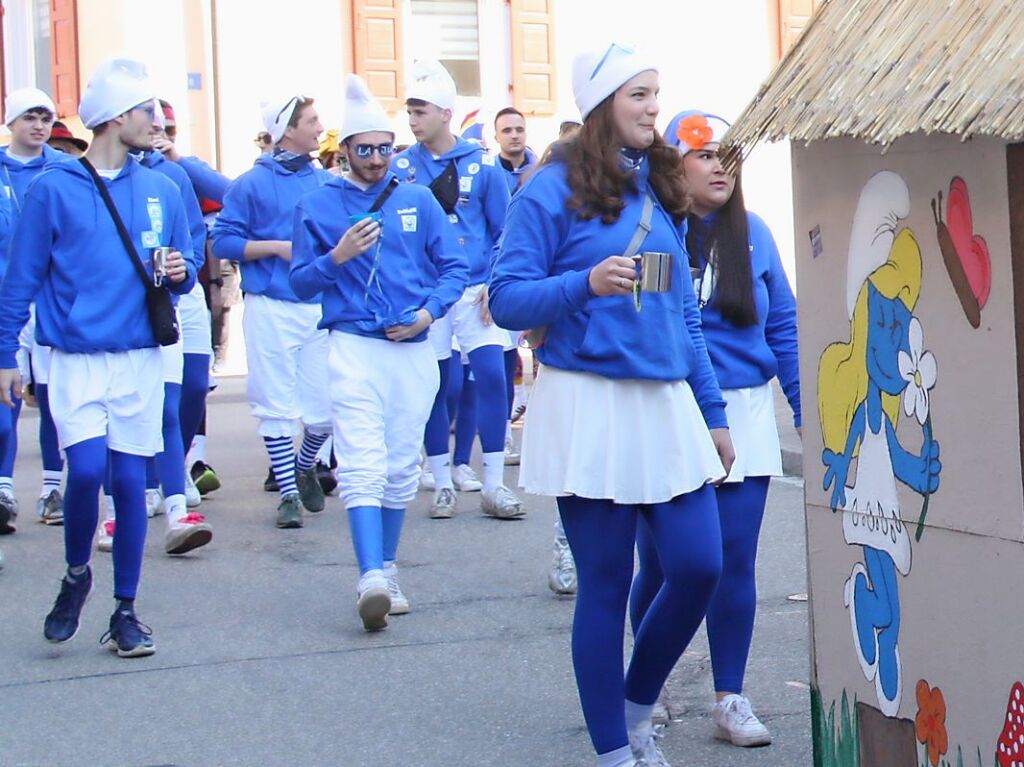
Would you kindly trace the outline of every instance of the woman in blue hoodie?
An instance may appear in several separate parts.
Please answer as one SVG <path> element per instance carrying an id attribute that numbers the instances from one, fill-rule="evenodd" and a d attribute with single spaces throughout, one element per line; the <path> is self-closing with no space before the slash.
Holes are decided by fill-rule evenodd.
<path id="1" fill-rule="evenodd" d="M 708 352 L 726 403 L 726 411 L 737 456 L 727 481 L 716 490 L 723 540 L 723 575 L 706 617 L 717 701 L 711 713 L 716 737 L 740 746 L 757 746 L 771 743 L 770 733 L 752 711 L 749 700 L 742 695 L 745 669 L 751 642 L 756 606 L 755 559 L 770 477 L 782 475 L 781 454 L 770 381 L 778 376 L 793 412 L 795 425 L 799 430 L 801 421 L 795 301 L 773 237 L 762 219 L 746 210 L 739 178 L 724 171 L 718 157 L 719 141 L 729 125 L 719 117 L 701 112 L 683 112 L 670 123 L 666 139 L 679 147 L 692 204 L 687 241 Z M 663 581 L 651 529 L 641 523 L 636 533 L 641 565 L 631 596 L 631 618 L 636 631 Z"/>
<path id="2" fill-rule="evenodd" d="M 615 44 L 576 58 L 573 89 L 585 123 L 579 134 L 556 151 L 514 197 L 489 290 L 493 320 L 508 329 L 547 328 L 538 355 L 543 365 L 534 388 L 523 437 L 521 484 L 530 492 L 555 496 L 578 570 L 578 592 L 572 637 L 573 658 L 581 704 L 600 767 L 667 764 L 655 740 L 650 715 L 668 675 L 702 621 L 720 574 L 722 547 L 712 482 L 723 480 L 733 457 L 724 404 L 699 328 L 699 313 L 686 269 L 682 226 L 688 211 L 678 156 L 656 133 L 658 80 L 657 69 L 630 48 Z M 633 550 L 638 518 L 651 528 L 667 578 L 638 631 L 628 671 L 622 666 L 625 611 L 633 572 Z M 639 237 L 642 251 L 672 254 L 672 284 L 665 292 L 633 294 L 637 271 L 629 254 Z"/>

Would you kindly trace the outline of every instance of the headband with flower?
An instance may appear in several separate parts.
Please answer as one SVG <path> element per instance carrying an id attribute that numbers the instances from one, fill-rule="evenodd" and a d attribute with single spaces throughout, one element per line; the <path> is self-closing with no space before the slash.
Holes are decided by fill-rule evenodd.
<path id="1" fill-rule="evenodd" d="M 696 111 L 687 111 L 679 114 L 673 119 L 665 136 L 667 142 L 678 147 L 681 153 L 685 154 L 702 149 L 706 144 L 720 142 L 728 129 L 729 125 L 725 120 L 713 114 Z"/>

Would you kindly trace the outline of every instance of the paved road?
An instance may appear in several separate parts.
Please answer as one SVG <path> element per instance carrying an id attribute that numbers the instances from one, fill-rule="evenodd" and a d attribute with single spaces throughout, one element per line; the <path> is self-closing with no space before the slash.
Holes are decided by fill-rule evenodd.
<path id="1" fill-rule="evenodd" d="M 36 524 L 26 509 L 17 534 L 0 540 L 8 562 L 0 577 L 0 766 L 193 767 L 246 766 L 559 767 L 594 763 L 575 694 L 568 640 L 574 602 L 554 597 L 545 587 L 554 505 L 550 499 L 529 498 L 530 516 L 521 522 L 502 522 L 479 516 L 476 495 L 462 495 L 459 515 L 449 522 L 426 519 L 427 494 L 421 494 L 410 511 L 403 549 L 403 583 L 414 609 L 382 634 L 365 635 L 354 611 L 355 563 L 339 502 L 333 498 L 324 514 L 309 517 L 303 530 L 279 531 L 272 526 L 275 497 L 260 490 L 267 462 L 244 403 L 242 379 L 226 379 L 211 400 L 211 459 L 227 485 L 201 507 L 216 527 L 212 545 L 189 556 L 171 559 L 162 554 L 163 518 L 153 520 L 138 606 L 140 617 L 153 627 L 158 652 L 149 659 L 120 660 L 97 645 L 112 609 L 109 555 L 95 556 L 96 589 L 86 610 L 80 635 L 67 646 L 55 647 L 42 640 L 41 626 L 62 575 L 60 529 Z M 710 671 L 703 633 L 684 658 L 670 681 L 675 722 L 666 732 L 664 748 L 673 765 L 810 765 L 807 605 L 786 598 L 806 589 L 801 485 L 789 479 L 773 483 L 761 546 L 759 616 L 748 680 L 749 692 L 775 737 L 775 746 L 749 752 L 716 743 L 709 735 Z M 31 413 L 21 422 L 22 451 L 15 485 L 24 502 L 36 495 L 39 460 L 33 432 L 38 422 Z"/>

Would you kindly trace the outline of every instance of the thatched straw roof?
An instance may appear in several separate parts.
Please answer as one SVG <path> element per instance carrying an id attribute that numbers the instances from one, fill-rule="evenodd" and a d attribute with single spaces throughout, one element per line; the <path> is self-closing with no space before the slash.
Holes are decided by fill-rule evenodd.
<path id="1" fill-rule="evenodd" d="M 915 132 L 952 134 L 966 139 L 975 135 L 995 136 L 1011 141 L 1024 140 L 1024 0 L 826 0 L 803 34 L 734 125 L 725 140 L 745 155 L 760 140 L 776 141 L 786 138 L 804 142 L 844 136 L 888 146 L 900 137 Z"/>

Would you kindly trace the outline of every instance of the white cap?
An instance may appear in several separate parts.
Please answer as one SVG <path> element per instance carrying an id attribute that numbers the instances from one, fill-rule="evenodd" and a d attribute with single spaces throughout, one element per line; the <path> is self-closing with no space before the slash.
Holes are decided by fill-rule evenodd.
<path id="1" fill-rule="evenodd" d="M 47 110 L 56 116 L 56 108 L 51 98 L 44 92 L 35 88 L 23 88 L 11 92 L 6 98 L 4 106 L 4 125 L 11 125 L 16 119 L 32 109 L 42 108 Z"/>
<path id="2" fill-rule="evenodd" d="M 577 55 L 573 62 L 573 89 L 576 102 L 583 120 L 604 100 L 631 79 L 642 72 L 650 70 L 658 71 L 658 67 L 647 57 L 636 52 L 632 46 L 614 42 L 599 49 Z"/>
<path id="3" fill-rule="evenodd" d="M 100 65 L 88 82 L 79 107 L 79 115 L 85 127 L 91 130 L 146 102 L 156 100 L 156 89 L 149 78 L 148 72 L 144 64 L 135 60 L 124 58 L 110 58 Z"/>
<path id="4" fill-rule="evenodd" d="M 265 129 L 270 135 L 275 145 L 282 139 L 296 108 L 300 102 L 307 100 L 306 96 L 294 94 L 288 96 L 265 99 L 261 104 L 261 110 L 262 118 Z"/>
<path id="5" fill-rule="evenodd" d="M 413 65 L 411 74 L 412 78 L 406 89 L 406 100 L 420 100 L 454 112 L 457 91 L 455 83 L 448 71 L 437 60 L 418 60 Z"/>
<path id="6" fill-rule="evenodd" d="M 386 132 L 395 135 L 389 119 L 384 110 L 374 98 L 363 79 L 353 74 L 349 74 L 346 79 L 345 112 L 339 139 L 342 141 L 356 134 L 370 132 Z"/>

